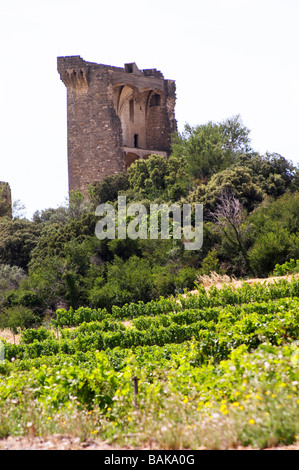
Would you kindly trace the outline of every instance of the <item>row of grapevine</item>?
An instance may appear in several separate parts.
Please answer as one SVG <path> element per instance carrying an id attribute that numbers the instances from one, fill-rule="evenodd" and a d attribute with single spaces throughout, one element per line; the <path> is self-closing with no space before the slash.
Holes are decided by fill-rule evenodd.
<path id="1" fill-rule="evenodd" d="M 298 393 L 299 389 L 299 349 L 297 339 L 299 335 L 299 315 L 298 280 L 293 279 L 290 283 L 281 282 L 268 286 L 246 284 L 237 290 L 228 285 L 219 290 L 213 288 L 208 292 L 199 288 L 199 295 L 187 295 L 145 303 L 141 302 L 114 308 L 110 314 L 104 309 L 59 309 L 54 328 L 28 329 L 22 332 L 19 345 L 3 341 L 5 348 L 5 361 L 0 362 L 0 422 L 0 435 L 9 432 L 28 434 L 34 429 L 38 435 L 55 423 L 55 432 L 61 433 L 66 423 L 76 423 L 82 429 L 89 425 L 92 432 L 99 431 L 104 438 L 139 433 L 140 419 L 157 424 L 158 434 L 161 428 L 169 429 L 169 422 L 175 430 L 179 424 L 183 436 L 191 430 L 193 435 L 202 423 L 204 436 L 207 432 L 207 422 L 212 424 L 209 440 L 220 428 L 227 435 L 226 429 L 232 429 L 232 423 L 243 432 L 240 445 L 256 444 L 253 438 L 262 439 L 261 446 L 276 433 L 278 443 L 286 439 L 291 444 L 299 433 Z M 138 397 L 134 393 L 133 381 L 138 377 Z"/>
<path id="2" fill-rule="evenodd" d="M 139 346 L 163 345 L 173 343 L 181 343 L 194 338 L 201 342 L 199 347 L 203 361 L 213 356 L 217 361 L 226 358 L 230 351 L 239 345 L 244 344 L 251 348 L 255 348 L 263 342 L 268 341 L 272 344 L 277 344 L 294 341 L 298 337 L 299 331 L 299 300 L 295 299 L 282 299 L 277 301 L 248 304 L 240 306 L 231 305 L 224 308 L 192 309 L 183 311 L 175 314 L 163 315 L 156 317 L 140 317 L 133 320 L 135 327 L 125 328 L 122 323 L 105 319 L 101 322 L 82 323 L 77 328 L 62 330 L 62 336 L 59 340 L 49 336 L 39 342 L 36 338 L 29 342 L 27 332 L 26 341 L 18 345 L 6 344 L 6 355 L 8 359 L 12 357 L 21 359 L 60 354 L 73 354 L 78 351 L 91 351 L 111 349 L 116 347 L 127 348 L 133 348 Z"/>
<path id="3" fill-rule="evenodd" d="M 54 322 L 55 326 L 60 328 L 77 326 L 84 322 L 89 322 L 100 321 L 107 319 L 123 320 L 136 318 L 140 316 L 151 316 L 153 317 L 174 312 L 180 312 L 187 309 L 203 309 L 231 305 L 239 305 L 251 302 L 268 302 L 277 299 L 299 297 L 299 279 L 294 278 L 289 282 L 285 280 L 280 280 L 272 284 L 266 285 L 258 283 L 252 285 L 245 283 L 240 288 L 235 288 L 230 285 L 225 286 L 220 289 L 211 287 L 208 293 L 202 286 L 198 286 L 198 294 L 194 295 L 190 294 L 180 295 L 176 298 L 172 297 L 168 299 L 161 297 L 159 300 L 146 303 L 141 301 L 134 303 L 126 304 L 122 307 L 112 306 L 112 312 L 108 313 L 106 309 L 92 309 L 88 307 L 81 307 L 75 310 L 71 308 L 68 310 L 62 308 L 57 310 L 57 316 Z"/>

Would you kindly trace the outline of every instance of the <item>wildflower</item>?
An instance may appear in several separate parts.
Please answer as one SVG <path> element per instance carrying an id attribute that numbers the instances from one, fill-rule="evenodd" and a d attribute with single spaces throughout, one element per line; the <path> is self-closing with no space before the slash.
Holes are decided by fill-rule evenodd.
<path id="1" fill-rule="evenodd" d="M 211 407 L 212 406 L 210 402 L 208 401 L 207 401 L 204 406 L 207 407 Z"/>
<path id="2" fill-rule="evenodd" d="M 47 420 L 51 420 L 53 419 L 49 416 L 48 418 L 47 416 Z"/>
<path id="3" fill-rule="evenodd" d="M 280 387 L 286 387 L 286 383 L 282 382 L 280 385 Z"/>
<path id="4" fill-rule="evenodd" d="M 255 424 L 255 420 L 253 419 L 251 419 L 247 422 L 250 424 Z"/>
<path id="5" fill-rule="evenodd" d="M 235 402 L 231 404 L 233 405 L 231 406 L 238 407 L 239 406 L 239 402 Z"/>
<path id="6" fill-rule="evenodd" d="M 222 404 L 220 407 L 220 411 L 224 414 L 228 414 L 228 412 L 227 408 L 225 404 Z"/>
<path id="7" fill-rule="evenodd" d="M 111 411 L 111 407 L 109 407 L 108 406 L 107 411 Z"/>
<path id="8" fill-rule="evenodd" d="M 189 399 L 188 401 L 188 397 L 185 396 L 183 402 L 184 403 L 186 403 L 184 404 L 188 403 Z"/>

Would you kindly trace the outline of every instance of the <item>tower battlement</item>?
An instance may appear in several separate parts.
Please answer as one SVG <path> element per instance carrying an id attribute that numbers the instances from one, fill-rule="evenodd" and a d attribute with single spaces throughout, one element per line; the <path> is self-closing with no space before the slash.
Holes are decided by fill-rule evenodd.
<path id="1" fill-rule="evenodd" d="M 85 61 L 79 56 L 57 57 L 57 66 L 60 77 L 67 89 L 67 122 L 69 191 L 78 189 L 85 193 L 88 184 L 101 180 L 109 175 L 125 172 L 132 162 L 139 158 L 145 158 L 154 153 L 163 155 L 167 157 L 170 153 L 171 135 L 177 128 L 175 117 L 175 82 L 171 80 L 166 80 L 161 72 L 155 69 L 140 70 L 135 63 L 128 63 L 121 67 L 93 63 Z"/>

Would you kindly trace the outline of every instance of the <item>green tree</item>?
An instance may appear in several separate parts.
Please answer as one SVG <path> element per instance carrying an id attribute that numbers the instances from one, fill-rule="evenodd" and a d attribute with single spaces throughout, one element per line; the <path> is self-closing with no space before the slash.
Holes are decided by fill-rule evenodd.
<path id="1" fill-rule="evenodd" d="M 197 277 L 197 270 L 194 268 L 190 266 L 186 266 L 179 269 L 176 276 L 175 277 L 175 285 L 177 292 L 183 292 L 185 288 L 189 290 L 194 289 L 194 284 Z"/>
<path id="2" fill-rule="evenodd" d="M 9 183 L 1 182 L 0 187 L 0 218 L 7 217 L 5 218 L 11 219 L 12 215 L 11 194 L 10 188 L 8 184 Z"/>
<path id="3" fill-rule="evenodd" d="M 198 202 L 204 204 L 204 212 L 205 214 L 215 208 L 221 194 L 228 191 L 233 192 L 235 196 L 246 209 L 250 212 L 264 199 L 264 193 L 254 182 L 249 170 L 246 167 L 236 166 L 222 171 L 212 176 L 207 185 L 198 185 L 196 189 L 188 195 L 187 202 Z"/>
<path id="4" fill-rule="evenodd" d="M 13 333 L 14 341 L 15 343 L 15 335 L 19 333 L 19 331 L 24 329 L 29 328 L 36 324 L 38 320 L 31 310 L 23 306 L 13 306 L 15 307 L 8 308 L 1 311 L 0 316 L 0 327 L 3 329 L 8 328 Z"/>
<path id="5" fill-rule="evenodd" d="M 260 234 L 250 251 L 249 256 L 250 264 L 254 272 L 259 276 L 266 277 L 272 272 L 276 264 L 283 264 L 290 257 L 290 253 L 294 253 L 294 247 L 299 246 L 299 236 L 291 233 L 285 228 L 278 224 L 273 231 L 265 232 Z M 299 250 L 297 247 L 296 251 L 299 255 Z"/>
<path id="6" fill-rule="evenodd" d="M 89 294 L 90 303 L 92 307 L 106 308 L 111 311 L 112 305 L 122 305 L 128 302 L 135 302 L 139 300 L 150 301 L 153 297 L 153 281 L 150 263 L 146 260 L 134 255 L 125 261 L 116 256 L 113 261 L 107 265 L 107 271 L 106 278 L 100 277 L 95 283 Z"/>
<path id="7" fill-rule="evenodd" d="M 40 236 L 34 248 L 31 253 L 31 258 L 29 266 L 29 269 L 32 269 L 43 264 L 45 258 L 53 257 L 65 257 L 65 251 L 68 243 L 74 240 L 81 242 L 88 239 L 93 241 L 95 238 L 95 228 L 97 220 L 96 216 L 92 213 L 85 213 L 87 214 L 82 214 L 80 218 L 70 220 L 64 224 L 56 223 L 36 224 L 40 229 Z"/>
<path id="8" fill-rule="evenodd" d="M 128 171 L 129 188 L 126 192 L 129 200 L 139 201 L 146 199 L 152 201 L 158 199 L 162 201 L 176 201 L 188 193 L 190 185 L 185 159 L 172 156 L 167 159 L 159 155 L 152 155 L 146 159 L 136 160 L 130 167 Z"/>
<path id="9" fill-rule="evenodd" d="M 10 221 L 3 219 L 0 222 L 0 263 L 18 266 L 26 271 L 30 260 L 32 251 L 36 246 L 41 233 L 41 227 L 40 225 L 25 219 L 18 219 Z"/>
<path id="10" fill-rule="evenodd" d="M 250 222 L 253 228 L 252 236 L 253 238 L 253 243 L 249 253 L 249 260 L 252 267 L 256 274 L 260 276 L 266 276 L 273 271 L 276 264 L 282 264 L 286 261 L 292 258 L 299 259 L 299 192 L 287 193 L 276 199 L 269 198 L 250 215 Z"/>
<path id="11" fill-rule="evenodd" d="M 124 173 L 119 173 L 121 174 L 111 175 L 106 177 L 101 181 L 93 183 L 89 186 L 89 197 L 92 203 L 95 207 L 100 204 L 105 203 L 109 201 L 111 202 L 115 201 L 120 193 L 129 189 L 128 175 Z"/>
<path id="12" fill-rule="evenodd" d="M 207 256 L 203 259 L 201 268 L 199 269 L 198 274 L 201 275 L 210 275 L 211 272 L 215 272 L 218 274 L 224 274 L 224 270 L 221 268 L 220 263 L 217 252 L 218 251 L 214 248 L 208 252 Z"/>
<path id="13" fill-rule="evenodd" d="M 175 139 L 172 148 L 174 156 L 185 157 L 190 175 L 195 181 L 205 183 L 215 174 L 227 168 L 236 162 L 238 154 L 251 151 L 249 144 L 249 131 L 243 124 L 239 115 L 238 115 L 219 123 L 209 122 L 205 124 L 192 127 L 188 124 L 185 125 L 184 132 Z"/>
<path id="14" fill-rule="evenodd" d="M 21 281 L 26 278 L 26 274 L 24 270 L 23 269 L 16 266 L 12 266 L 5 264 L 0 264 L 0 295 L 5 292 L 13 289 L 17 289 L 20 284 Z"/>
<path id="15" fill-rule="evenodd" d="M 278 197 L 285 193 L 288 190 L 296 190 L 296 180 L 298 173 L 298 169 L 296 169 L 292 162 L 287 160 L 287 159 L 279 154 L 267 152 L 264 156 L 257 153 L 251 154 L 243 154 L 238 157 L 237 165 L 245 166 L 248 172 L 249 171 L 253 181 L 266 195 Z"/>

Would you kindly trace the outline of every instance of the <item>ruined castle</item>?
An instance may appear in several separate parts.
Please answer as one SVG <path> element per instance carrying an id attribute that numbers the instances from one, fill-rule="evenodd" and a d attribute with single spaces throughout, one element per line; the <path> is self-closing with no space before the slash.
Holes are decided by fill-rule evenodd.
<path id="1" fill-rule="evenodd" d="M 87 62 L 79 56 L 57 57 L 57 66 L 60 77 L 67 89 L 67 128 L 69 192 L 78 189 L 85 194 L 88 184 L 101 180 L 107 176 L 123 172 L 137 159 L 147 157 L 152 154 L 159 154 L 166 157 L 170 154 L 171 134 L 177 130 L 175 115 L 175 81 L 166 80 L 161 72 L 155 69 L 139 70 L 135 63 L 126 63 L 123 68 Z"/>

